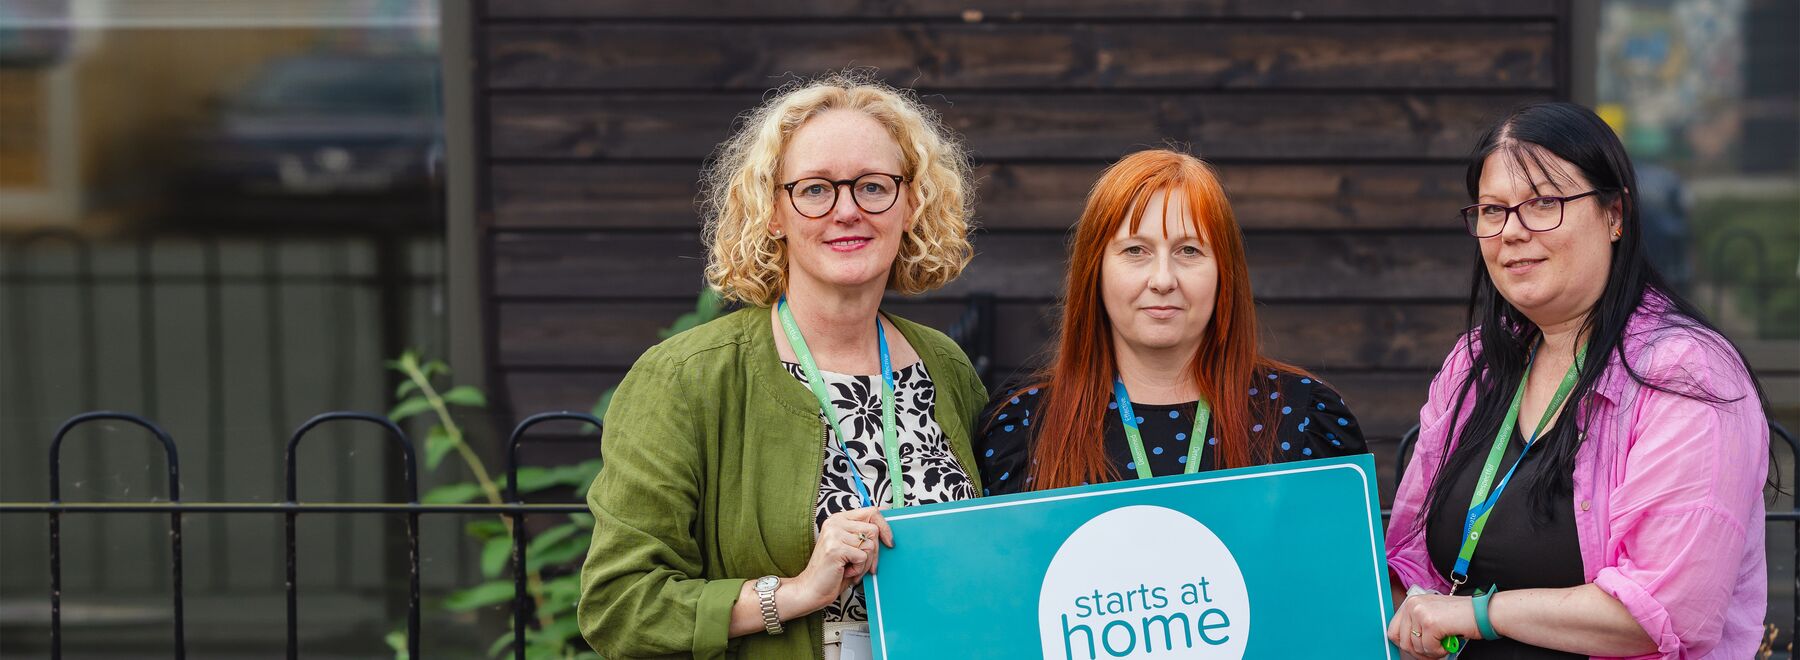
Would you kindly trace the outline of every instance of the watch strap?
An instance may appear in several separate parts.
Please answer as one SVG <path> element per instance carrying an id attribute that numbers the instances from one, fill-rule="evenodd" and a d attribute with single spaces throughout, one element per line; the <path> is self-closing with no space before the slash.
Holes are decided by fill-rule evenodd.
<path id="1" fill-rule="evenodd" d="M 784 628 L 775 604 L 775 592 L 779 587 L 778 579 L 770 576 L 758 580 L 756 587 L 766 632 L 772 635 L 778 635 L 784 633 Z M 775 584 L 766 590 L 762 586 L 766 580 Z"/>
<path id="2" fill-rule="evenodd" d="M 1478 630 L 1484 640 L 1494 640 L 1502 638 L 1492 626 L 1489 616 L 1489 601 L 1497 590 L 1497 586 L 1490 586 L 1486 591 L 1477 593 L 1472 599 L 1474 615 Z"/>

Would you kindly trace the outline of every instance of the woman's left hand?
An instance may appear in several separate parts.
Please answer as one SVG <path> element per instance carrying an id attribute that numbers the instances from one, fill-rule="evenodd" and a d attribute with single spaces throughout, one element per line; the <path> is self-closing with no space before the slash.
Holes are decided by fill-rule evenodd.
<path id="1" fill-rule="evenodd" d="M 1472 599 L 1468 597 L 1427 594 L 1418 594 L 1406 598 L 1395 615 L 1387 631 L 1387 636 L 1392 643 L 1411 657 L 1424 658 L 1441 658 L 1449 654 L 1442 648 L 1442 640 L 1456 635 L 1471 639 L 1480 638 L 1475 622 Z"/>

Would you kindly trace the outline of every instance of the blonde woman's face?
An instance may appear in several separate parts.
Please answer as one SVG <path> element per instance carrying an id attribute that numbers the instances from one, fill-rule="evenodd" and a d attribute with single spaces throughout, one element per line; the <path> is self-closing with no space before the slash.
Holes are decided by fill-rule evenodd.
<path id="1" fill-rule="evenodd" d="M 796 185 L 792 194 L 783 188 L 776 191 L 777 210 L 770 231 L 786 237 L 789 289 L 804 291 L 818 287 L 849 289 L 885 287 L 913 210 L 909 186 L 884 179 L 897 198 L 888 209 L 872 212 L 863 206 L 880 207 L 867 201 L 881 197 L 879 176 L 835 187 L 836 202 L 819 217 L 806 217 L 795 204 L 796 199 L 814 215 L 820 212 L 805 203 L 809 195 L 816 204 L 820 196 L 829 201 L 833 193 L 813 180 Z M 778 184 L 820 179 L 831 182 L 853 181 L 871 174 L 906 175 L 900 148 L 879 121 L 859 111 L 833 110 L 814 117 L 795 130 L 784 153 Z M 855 197 L 860 194 L 865 201 L 860 206 Z"/>

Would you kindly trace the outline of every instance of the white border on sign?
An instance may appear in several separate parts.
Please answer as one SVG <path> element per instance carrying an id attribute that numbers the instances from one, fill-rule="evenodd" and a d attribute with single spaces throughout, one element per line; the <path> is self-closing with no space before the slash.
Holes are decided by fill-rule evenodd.
<path id="1" fill-rule="evenodd" d="M 1360 464 L 1353 463 L 1276 470 L 1245 475 L 1235 475 L 1211 479 L 1147 485 L 1046 497 L 1019 501 L 982 504 L 943 510 L 912 513 L 898 512 L 884 515 L 890 521 L 946 515 L 991 509 L 1045 503 L 1096 496 L 1192 486 L 1214 483 L 1326 470 L 1343 469 L 1355 470 L 1363 478 L 1359 480 L 1364 490 L 1362 499 L 1369 524 L 1372 561 L 1381 543 L 1376 537 L 1377 526 L 1374 522 L 1375 512 L 1371 507 L 1368 489 L 1369 477 Z M 1385 622 L 1387 617 L 1386 607 L 1378 589 L 1386 589 L 1385 572 L 1378 561 L 1373 566 L 1378 584 L 1376 603 L 1378 618 Z M 877 575 L 870 574 L 867 581 L 869 599 L 875 603 L 874 612 L 878 626 L 883 621 Z M 880 626 L 882 633 L 878 642 L 883 660 L 889 657 L 885 638 L 886 626 Z M 1390 643 L 1386 652 L 1388 658 L 1394 658 L 1394 648 Z"/>

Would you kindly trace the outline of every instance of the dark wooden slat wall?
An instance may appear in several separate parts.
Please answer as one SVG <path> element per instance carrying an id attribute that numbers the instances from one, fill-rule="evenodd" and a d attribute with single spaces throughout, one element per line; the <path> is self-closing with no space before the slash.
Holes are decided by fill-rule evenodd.
<path id="1" fill-rule="evenodd" d="M 783 2 L 508 0 L 486 3 L 477 26 L 485 285 L 492 387 L 514 413 L 590 406 L 698 293 L 703 254 L 693 202 L 701 161 L 769 87 L 846 66 L 875 67 L 879 77 L 914 89 L 966 139 L 979 164 L 977 259 L 963 277 L 942 291 L 891 305 L 900 314 L 946 328 L 971 292 L 999 295 L 998 372 L 1005 374 L 1039 358 L 1053 326 L 1065 234 L 1096 174 L 1118 156 L 1146 147 L 1183 143 L 1218 167 L 1244 227 L 1265 337 L 1274 355 L 1316 370 L 1346 394 L 1388 472 L 1395 439 L 1414 422 L 1428 382 L 1462 324 L 1473 247 L 1450 218 L 1463 199 L 1460 162 L 1487 121 L 1520 102 L 1566 97 L 1566 11 L 1558 0 L 1198 0 L 1190 2 L 1035 0 L 1008 3 L 935 0 L 798 0 Z"/>

